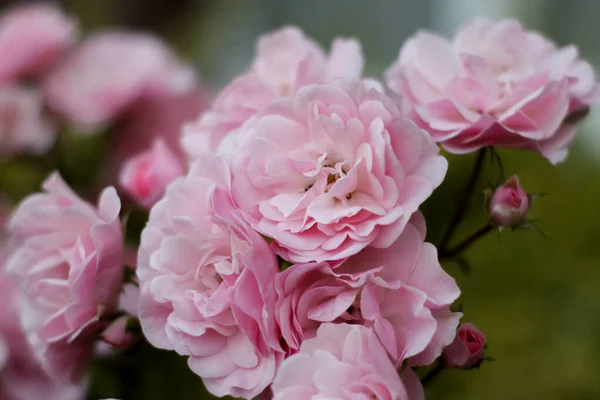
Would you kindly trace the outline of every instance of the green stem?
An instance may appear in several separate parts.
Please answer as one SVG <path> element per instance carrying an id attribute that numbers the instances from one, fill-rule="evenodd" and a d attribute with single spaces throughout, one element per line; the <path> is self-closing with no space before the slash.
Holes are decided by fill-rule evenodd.
<path id="1" fill-rule="evenodd" d="M 439 254 L 439 259 L 441 260 L 453 258 L 457 256 L 468 248 L 478 240 L 486 235 L 490 232 L 495 228 L 492 224 L 488 223 L 473 233 L 457 245 L 449 249 L 440 249 Z"/>
<path id="2" fill-rule="evenodd" d="M 444 366 L 443 362 L 439 361 L 438 361 L 433 368 L 432 368 L 421 378 L 421 382 L 423 386 L 430 382 L 444 370 Z"/>
<path id="3" fill-rule="evenodd" d="M 445 251 L 451 240 L 453 235 L 467 211 L 477 182 L 482 169 L 486 149 L 484 148 L 478 151 L 472 172 L 469 180 L 465 186 L 462 197 L 459 200 L 456 206 L 455 211 L 449 226 L 442 239 L 438 247 L 441 251 Z"/>

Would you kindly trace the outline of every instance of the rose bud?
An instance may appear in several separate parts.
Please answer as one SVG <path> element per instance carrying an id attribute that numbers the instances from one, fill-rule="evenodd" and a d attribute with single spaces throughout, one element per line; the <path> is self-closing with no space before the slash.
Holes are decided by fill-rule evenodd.
<path id="1" fill-rule="evenodd" d="M 468 369 L 477 366 L 483 360 L 485 340 L 485 335 L 476 328 L 473 324 L 466 323 L 459 326 L 454 341 L 448 346 L 444 350 L 442 354 L 444 365 L 451 368 L 455 368 Z"/>
<path id="2" fill-rule="evenodd" d="M 528 211 L 530 203 L 530 199 L 528 195 L 523 189 L 520 184 L 517 176 L 513 176 L 507 180 L 504 184 L 495 189 L 488 202 L 488 210 L 493 222 L 500 227 L 513 227 L 520 224 L 524 221 Z"/>
<path id="3" fill-rule="evenodd" d="M 103 332 L 101 337 L 104 342 L 109 344 L 114 347 L 119 348 L 126 348 L 134 342 L 136 338 L 134 334 L 127 329 L 128 322 L 131 317 L 127 315 L 123 315 L 112 322 Z"/>
<path id="4" fill-rule="evenodd" d="M 129 159 L 124 165 L 120 174 L 120 184 L 131 197 L 144 207 L 151 208 L 162 196 L 168 184 L 184 173 L 182 162 L 177 157 L 169 148 L 162 139 L 156 139 L 153 144 L 152 148 L 137 155 Z"/>

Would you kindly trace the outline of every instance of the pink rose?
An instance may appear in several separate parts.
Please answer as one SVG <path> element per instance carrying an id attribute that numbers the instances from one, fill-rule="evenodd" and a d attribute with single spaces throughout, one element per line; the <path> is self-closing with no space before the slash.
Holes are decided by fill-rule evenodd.
<path id="1" fill-rule="evenodd" d="M 120 202 L 114 188 L 104 189 L 97 208 L 81 200 L 63 181 L 58 174 L 52 174 L 43 185 L 46 192 L 30 195 L 16 209 L 9 224 L 9 232 L 17 247 L 8 261 L 7 271 L 18 276 L 25 290 L 25 305 L 21 317 L 21 322 L 27 334 L 28 339 L 46 371 L 57 379 L 75 381 L 85 373 L 85 367 L 92 353 L 94 342 L 105 324 L 101 319 L 115 311 L 123 278 L 122 257 L 123 243 L 119 218 Z"/>
<path id="2" fill-rule="evenodd" d="M 438 261 L 435 246 L 423 242 L 425 233 L 420 214 L 406 228 L 393 245 L 385 249 L 377 249 L 369 247 L 341 264 L 319 263 L 296 264 L 277 275 L 274 285 L 274 315 L 289 353 L 295 353 L 305 340 L 312 337 L 323 322 L 350 322 L 372 327 L 393 360 L 398 364 L 407 357 L 412 357 L 410 365 L 428 365 L 440 355 L 443 348 L 452 342 L 461 314 L 449 312 L 449 305 L 459 296 L 459 290 L 454 280 L 444 272 Z"/>
<path id="3" fill-rule="evenodd" d="M 359 400 L 374 398 L 384 400 L 404 400 L 410 398 L 395 367 L 388 358 L 385 350 L 372 330 L 359 325 L 335 324 L 322 324 L 314 338 L 304 341 L 298 353 L 286 359 L 281 365 L 272 386 L 274 396 L 272 400 L 337 399 Z"/>
<path id="4" fill-rule="evenodd" d="M 448 367 L 457 368 L 462 368 L 467 369 L 476 366 L 483 358 L 485 342 L 485 335 L 481 332 L 473 325 L 469 323 L 463 323 L 458 329 L 455 339 L 449 346 L 444 349 L 443 354 L 444 365 Z"/>
<path id="5" fill-rule="evenodd" d="M 53 124 L 44 113 L 43 97 L 36 89 L 10 85 L 0 88 L 0 156 L 10 156 L 23 153 L 40 154 L 47 152 L 53 145 L 56 135 Z"/>
<path id="6" fill-rule="evenodd" d="M 369 245 L 379 248 L 389 247 L 398 238 L 412 214 L 443 180 L 448 165 L 427 133 L 419 129 L 410 121 L 401 117 L 395 103 L 379 91 L 365 88 L 359 79 L 347 79 L 328 84 L 306 86 L 295 97 L 279 98 L 241 128 L 239 149 L 232 158 L 233 178 L 232 190 L 234 198 L 253 227 L 276 242 L 278 255 L 295 262 L 340 260 L 355 254 Z"/>
<path id="7" fill-rule="evenodd" d="M 132 198 L 145 207 L 149 208 L 161 198 L 168 184 L 184 173 L 182 162 L 176 156 L 166 145 L 163 140 L 158 139 L 153 143 L 152 148 L 137 155 L 127 161 L 123 166 L 120 176 L 120 184 Z"/>
<path id="8" fill-rule="evenodd" d="M 2 354 L 0 366 L 2 378 L 0 382 L 0 398 L 8 400 L 44 400 L 49 399 L 72 400 L 82 400 L 85 396 L 85 385 L 64 384 L 53 380 L 44 372 L 32 351 L 19 322 L 19 317 L 22 313 L 20 305 L 21 304 L 17 281 L 7 276 L 4 271 L 7 248 L 4 248 L 0 257 L 0 301 L 2 305 L 2 313 L 0 313 L 0 339 Z"/>
<path id="9" fill-rule="evenodd" d="M 52 4 L 36 3 L 38 4 L 19 5 L 8 10 L 0 18 L 0 52 L 3 56 L 0 65 L 0 85 L 13 80 L 38 73 L 57 60 L 64 50 L 76 40 L 77 26 L 76 22 L 64 15 L 61 10 Z"/>
<path id="10" fill-rule="evenodd" d="M 258 39 L 255 59 L 249 71 L 235 79 L 221 91 L 210 109 L 202 115 L 198 122 L 187 125 L 183 131 L 182 142 L 185 150 L 192 159 L 202 154 L 229 148 L 235 131 L 247 120 L 262 110 L 266 105 L 277 97 L 294 95 L 304 86 L 315 83 L 325 83 L 341 77 L 360 77 L 364 63 L 360 43 L 354 39 L 334 39 L 330 54 L 326 55 L 323 49 L 311 39 L 305 36 L 298 27 L 288 26 L 262 36 Z"/>
<path id="11" fill-rule="evenodd" d="M 431 33 L 421 32 L 405 43 L 396 62 L 386 71 L 386 81 L 391 90 L 404 95 L 408 107 L 407 112 L 420 126 L 428 130 L 436 141 L 452 153 L 468 153 L 486 146 L 502 146 L 531 149 L 539 152 L 553 164 L 563 161 L 575 132 L 574 126 L 565 127 L 565 118 L 582 114 L 597 97 L 598 88 L 591 65 L 579 58 L 575 46 L 558 49 L 555 44 L 536 32 L 527 31 L 515 20 L 492 21 L 484 18 L 477 18 L 457 32 L 452 42 Z"/>
<path id="12" fill-rule="evenodd" d="M 377 249 L 370 247 L 353 257 L 349 258 L 340 268 L 334 271 L 338 274 L 347 274 L 351 276 L 370 271 L 374 274 L 373 284 L 366 285 L 360 297 L 360 308 L 362 316 L 378 335 L 382 343 L 393 359 L 399 362 L 403 359 L 410 357 L 409 365 L 429 365 L 440 355 L 443 348 L 452 342 L 461 314 L 450 312 L 450 305 L 460 296 L 460 291 L 454 279 L 443 270 L 439 262 L 436 248 L 430 243 L 424 242 L 426 234 L 425 220 L 421 213 L 416 213 L 400 237 L 391 247 L 384 249 Z"/>
<path id="13" fill-rule="evenodd" d="M 495 190 L 489 199 L 488 210 L 491 217 L 494 223 L 501 227 L 510 227 L 515 226 L 521 223 L 525 220 L 530 204 L 529 196 L 523 189 L 520 184 L 517 176 L 513 176 Z"/>
<path id="14" fill-rule="evenodd" d="M 219 158 L 207 156 L 195 161 L 187 176 L 178 179 L 169 186 L 165 195 L 151 210 L 149 222 L 143 232 L 139 254 L 137 273 L 140 280 L 141 291 L 139 316 L 145 336 L 155 347 L 172 350 L 189 357 L 188 363 L 191 369 L 202 378 L 207 389 L 215 395 L 251 398 L 262 392 L 271 382 L 282 355 L 278 340 L 263 322 L 264 294 L 278 270 L 277 260 L 266 240 L 248 226 L 235 211 L 229 195 L 230 172 L 226 164 Z"/>
<path id="15" fill-rule="evenodd" d="M 194 88 L 196 84 L 196 77 L 192 68 L 179 61 L 166 44 L 154 36 L 137 33 L 114 31 L 93 35 L 73 50 L 71 54 L 60 63 L 45 80 L 44 87 L 50 108 L 62 117 L 88 131 L 94 133 L 103 126 L 109 124 L 129 110 L 138 100 L 159 98 L 184 93 Z"/>

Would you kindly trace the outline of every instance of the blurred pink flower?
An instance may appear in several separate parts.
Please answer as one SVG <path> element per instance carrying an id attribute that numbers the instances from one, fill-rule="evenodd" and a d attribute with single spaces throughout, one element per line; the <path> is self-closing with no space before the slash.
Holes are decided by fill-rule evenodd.
<path id="1" fill-rule="evenodd" d="M 278 275 L 274 283 L 275 299 L 273 308 L 275 317 L 289 353 L 295 353 L 306 338 L 311 338 L 323 322 L 350 322 L 372 327 L 396 364 L 409 357 L 411 365 L 428 365 L 440 355 L 443 348 L 452 342 L 461 314 L 449 312 L 449 306 L 458 296 L 460 292 L 455 282 L 440 266 L 435 247 L 429 243 L 424 243 L 424 220 L 418 213 L 392 246 L 385 249 L 377 249 L 369 247 L 341 264 L 317 263 L 295 264 Z"/>
<path id="2" fill-rule="evenodd" d="M 49 107 L 59 115 L 89 133 L 96 133 L 104 126 L 112 123 L 130 109 L 139 100 L 160 98 L 185 93 L 195 88 L 197 79 L 192 67 L 181 62 L 166 44 L 154 36 L 132 32 L 110 31 L 91 36 L 72 51 L 49 75 L 45 80 L 44 87 Z"/>
<path id="3" fill-rule="evenodd" d="M 63 381 L 76 381 L 85 373 L 88 360 L 92 353 L 94 342 L 105 324 L 101 319 L 115 310 L 123 280 L 122 256 L 123 248 L 121 229 L 119 220 L 120 202 L 114 188 L 104 189 L 97 208 L 81 200 L 62 180 L 56 172 L 48 178 L 43 186 L 46 192 L 31 195 L 24 199 L 14 213 L 9 224 L 10 240 L 14 241 L 16 247 L 8 261 L 7 271 L 19 277 L 24 289 L 25 302 L 21 317 L 21 321 L 28 339 L 46 371 L 54 377 Z"/>
<path id="4" fill-rule="evenodd" d="M 264 291 L 279 270 L 275 255 L 264 238 L 250 228 L 235 211 L 229 195 L 230 173 L 226 163 L 217 157 L 207 156 L 195 161 L 187 176 L 178 179 L 170 185 L 164 197 L 152 208 L 149 221 L 142 234 L 137 271 L 141 287 L 140 318 L 144 335 L 155 347 L 174 350 L 181 355 L 189 356 L 188 364 L 192 370 L 202 378 L 207 389 L 215 395 L 251 398 L 262 392 L 271 382 L 282 354 L 277 338 L 269 334 L 263 321 Z"/>
<path id="5" fill-rule="evenodd" d="M 5 12 L 0 18 L 0 52 L 3 56 L 0 65 L 0 85 L 22 77 L 37 74 L 54 62 L 75 40 L 77 35 L 77 23 L 65 15 L 53 4 L 36 3 L 16 6 Z"/>
<path id="6" fill-rule="evenodd" d="M 44 400 L 49 399 L 72 400 L 80 400 L 85 398 L 85 385 L 64 384 L 53 380 L 43 371 L 32 351 L 19 322 L 19 317 L 21 313 L 21 301 L 17 281 L 6 275 L 4 271 L 5 262 L 11 246 L 2 249 L 0 256 L 0 301 L 2 305 L 2 313 L 0 313 L 0 328 L 1 358 L 0 367 L 2 378 L 0 382 L 0 398 L 4 400 Z"/>
<path id="7" fill-rule="evenodd" d="M 444 365 L 453 368 L 463 368 L 467 369 L 476 366 L 482 360 L 484 353 L 485 339 L 485 335 L 476 328 L 473 324 L 467 323 L 460 325 L 453 343 L 444 349 L 443 355 Z"/>
<path id="8" fill-rule="evenodd" d="M 256 47 L 256 55 L 252 66 L 249 71 L 238 77 L 222 90 L 209 110 L 201 116 L 197 122 L 186 126 L 182 134 L 182 143 L 190 158 L 194 158 L 206 152 L 213 152 L 230 146 L 231 136 L 235 136 L 235 130 L 265 107 L 269 102 L 280 96 L 293 96 L 304 86 L 315 83 L 325 83 L 341 77 L 361 77 L 364 62 L 360 44 L 356 39 L 334 39 L 330 55 L 326 54 L 319 44 L 304 35 L 298 27 L 288 26 L 259 37 Z"/>
<path id="9" fill-rule="evenodd" d="M 334 399 L 360 400 L 374 398 L 382 400 L 408 400 L 409 396 L 394 365 L 390 362 L 384 349 L 372 330 L 360 325 L 336 324 L 321 324 L 314 338 L 304 341 L 298 353 L 286 359 L 281 365 L 273 383 L 272 388 L 275 400 Z"/>
<path id="10" fill-rule="evenodd" d="M 144 151 L 130 159 L 123 165 L 120 176 L 120 184 L 131 197 L 144 207 L 149 208 L 157 202 L 163 194 L 168 184 L 184 173 L 183 163 L 169 150 L 164 141 L 160 139 L 156 139 L 153 144 L 151 149 Z"/>
<path id="11" fill-rule="evenodd" d="M 53 144 L 56 136 L 53 124 L 44 113 L 43 97 L 36 89 L 10 85 L 0 88 L 0 156 L 10 156 L 23 153 L 40 154 L 47 152 Z"/>
<path id="12" fill-rule="evenodd" d="M 491 196 L 488 207 L 489 213 L 494 223 L 501 227 L 510 227 L 518 225 L 525 220 L 529 207 L 530 203 L 528 194 L 524 191 L 520 184 L 517 176 L 513 176 L 495 190 Z"/>
<path id="13" fill-rule="evenodd" d="M 597 98 L 598 87 L 590 64 L 578 58 L 577 49 L 572 45 L 559 49 L 549 40 L 538 33 L 524 30 L 517 20 L 494 21 L 483 18 L 476 18 L 457 32 L 452 42 L 431 33 L 420 32 L 405 43 L 396 62 L 386 71 L 386 83 L 392 90 L 403 95 L 406 101 L 408 114 L 449 151 L 455 153 L 467 153 L 490 145 L 531 149 L 540 153 L 554 164 L 564 160 L 575 132 L 573 124 L 564 125 L 569 116 L 578 119 Z"/>
<path id="14" fill-rule="evenodd" d="M 279 255 L 294 262 L 340 260 L 355 254 L 369 245 L 379 248 L 389 247 L 398 238 L 412 214 L 442 181 L 447 170 L 447 162 L 429 136 L 407 119 L 400 117 L 398 108 L 392 100 L 375 89 L 366 89 L 359 79 L 343 79 L 330 84 L 306 86 L 296 96 L 281 98 L 273 102 L 254 119 L 241 127 L 239 148 L 232 158 L 233 172 L 232 194 L 252 226 L 263 234 L 275 240 Z"/>

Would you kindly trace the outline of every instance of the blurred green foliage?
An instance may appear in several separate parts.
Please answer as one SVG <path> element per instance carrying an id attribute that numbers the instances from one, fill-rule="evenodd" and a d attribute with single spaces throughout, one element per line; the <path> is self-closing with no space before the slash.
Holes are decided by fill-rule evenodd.
<path id="1" fill-rule="evenodd" d="M 486 334 L 489 345 L 488 354 L 497 360 L 492 363 L 485 363 L 479 371 L 446 371 L 427 389 L 428 399 L 600 399 L 600 384 L 597 378 L 600 367 L 600 268 L 600 248 L 598 244 L 600 224 L 597 208 L 600 185 L 594 177 L 599 173 L 597 164 L 582 156 L 581 141 L 579 141 L 566 164 L 554 168 L 537 155 L 518 151 L 501 151 L 502 158 L 508 173 L 518 173 L 524 187 L 530 191 L 548 192 L 548 196 L 537 198 L 531 209 L 531 214 L 552 237 L 546 238 L 532 231 L 504 232 L 499 235 L 493 233 L 479 242 L 465 254 L 473 267 L 468 277 L 451 261 L 444 263 L 444 268 L 456 278 L 462 291 L 460 300 L 463 304 L 464 320 L 473 322 Z M 435 242 L 448 218 L 454 199 L 453 192 L 465 178 L 472 157 L 450 157 L 449 177 L 437 193 L 425 206 L 430 239 Z M 484 207 L 473 207 L 471 215 L 456 236 L 465 236 L 485 222 Z M 592 135 L 591 130 L 581 129 L 580 135 Z M 477 205 L 484 203 L 481 194 Z"/>

